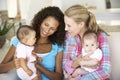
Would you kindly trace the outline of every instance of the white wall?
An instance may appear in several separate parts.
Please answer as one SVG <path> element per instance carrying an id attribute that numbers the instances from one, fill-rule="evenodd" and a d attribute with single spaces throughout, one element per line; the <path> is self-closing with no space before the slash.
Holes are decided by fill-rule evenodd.
<path id="1" fill-rule="evenodd" d="M 111 8 L 120 8 L 120 0 L 110 0 L 111 4 Z"/>
<path id="2" fill-rule="evenodd" d="M 3 10 L 7 10 L 7 4 L 6 0 L 0 0 L 0 11 Z"/>
<path id="3" fill-rule="evenodd" d="M 112 79 L 110 80 L 120 80 L 120 32 L 109 32 L 110 36 L 108 37 L 110 49 L 110 51 L 111 55 L 110 53 L 111 59 L 111 67 L 112 71 L 111 76 Z"/>
<path id="4" fill-rule="evenodd" d="M 49 6 L 57 6 L 61 8 L 61 1 L 59 0 L 34 0 L 36 1 L 32 0 L 20 0 L 20 8 L 21 14 L 21 18 L 26 20 L 26 24 L 30 24 L 31 20 L 32 20 L 35 14 L 43 8 Z M 27 4 L 26 5 L 26 3 L 27 3 Z"/>
<path id="5" fill-rule="evenodd" d="M 52 0 L 30 0 L 30 2 L 28 6 L 29 8 L 27 13 L 26 11 L 27 17 L 26 15 L 27 24 L 31 24 L 30 23 L 35 14 L 39 11 L 44 7 L 49 6 L 52 4 Z M 24 1 L 25 0 L 23 0 L 23 1 Z"/>
<path id="6" fill-rule="evenodd" d="M 96 7 L 96 9 L 102 10 L 100 9 L 104 10 L 106 7 L 105 0 L 69 0 L 69 3 L 68 0 L 61 0 L 62 2 L 62 7 L 63 11 L 67 8 L 71 6 L 72 5 L 77 4 L 81 4 L 85 6 L 92 6 Z M 98 4 L 99 4 L 99 5 L 98 6 Z"/>

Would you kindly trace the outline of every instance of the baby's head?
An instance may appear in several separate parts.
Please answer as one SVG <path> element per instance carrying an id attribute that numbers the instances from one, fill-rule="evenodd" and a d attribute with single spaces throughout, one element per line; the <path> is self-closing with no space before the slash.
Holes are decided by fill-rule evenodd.
<path id="1" fill-rule="evenodd" d="M 87 53 L 92 53 L 97 49 L 99 45 L 97 37 L 97 34 L 95 32 L 91 31 L 86 31 L 83 36 L 82 41 L 83 48 L 84 48 Z"/>
<path id="2" fill-rule="evenodd" d="M 23 44 L 31 46 L 35 44 L 36 40 L 36 33 L 32 27 L 27 25 L 23 25 L 19 27 L 17 31 L 17 37 L 22 44 L 23 42 Z"/>

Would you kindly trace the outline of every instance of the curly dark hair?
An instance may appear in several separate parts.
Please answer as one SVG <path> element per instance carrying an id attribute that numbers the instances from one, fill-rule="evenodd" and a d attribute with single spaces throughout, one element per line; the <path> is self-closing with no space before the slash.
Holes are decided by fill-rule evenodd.
<path id="1" fill-rule="evenodd" d="M 65 35 L 65 29 L 64 16 L 63 12 L 57 7 L 53 6 L 48 6 L 50 7 L 46 7 L 44 8 L 35 15 L 32 21 L 32 25 L 36 32 L 36 36 L 37 40 L 38 41 L 40 37 L 40 26 L 44 20 L 45 19 L 48 17 L 50 17 L 50 16 L 55 18 L 59 23 L 59 25 L 57 31 L 53 34 L 48 37 L 49 41 L 53 43 L 53 44 L 57 43 L 58 45 L 62 45 L 64 43 Z"/>

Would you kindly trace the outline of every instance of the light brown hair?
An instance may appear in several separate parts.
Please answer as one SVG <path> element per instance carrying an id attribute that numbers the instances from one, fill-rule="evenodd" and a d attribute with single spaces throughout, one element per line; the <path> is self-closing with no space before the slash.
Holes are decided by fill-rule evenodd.
<path id="1" fill-rule="evenodd" d="M 85 22 L 85 27 L 86 25 L 87 30 L 93 31 L 99 34 L 100 32 L 104 32 L 108 35 L 104 30 L 100 28 L 96 21 L 96 19 L 94 15 L 94 14 L 89 11 L 88 10 L 88 9 L 81 5 L 74 5 L 70 7 L 64 12 L 65 16 L 67 16 L 71 18 L 76 22 L 79 24 L 81 22 Z"/>
<path id="2" fill-rule="evenodd" d="M 97 43 L 98 41 L 97 34 L 93 31 L 86 31 L 83 35 L 82 39 L 82 43 L 84 43 L 84 40 L 87 39 L 87 40 L 90 39 L 94 39 Z"/>

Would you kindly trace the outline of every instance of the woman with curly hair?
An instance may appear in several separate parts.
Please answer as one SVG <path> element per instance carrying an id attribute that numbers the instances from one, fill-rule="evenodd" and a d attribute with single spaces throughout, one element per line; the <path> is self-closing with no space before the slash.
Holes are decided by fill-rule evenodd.
<path id="1" fill-rule="evenodd" d="M 33 52 L 33 54 L 37 55 L 38 62 L 37 62 L 36 66 L 39 71 L 41 74 L 42 80 L 62 80 L 63 73 L 62 70 L 62 63 L 63 49 L 62 45 L 63 46 L 65 36 L 65 32 L 64 15 L 61 10 L 57 7 L 51 6 L 53 7 L 47 7 L 38 12 L 34 17 L 31 24 L 34 29 L 35 29 L 36 33 L 36 41 L 35 48 Z M 16 47 L 19 41 L 18 42 L 17 38 L 13 40 L 13 43 L 8 52 L 6 56 L 0 65 L 0 73 L 5 72 L 7 72 L 12 69 L 16 67 L 14 66 L 19 67 L 20 65 L 19 66 L 19 61 L 17 58 L 15 61 L 15 66 L 14 63 L 13 65 L 14 61 L 13 57 L 15 53 Z M 41 62 L 38 60 L 41 59 Z M 6 66 L 10 66 L 9 68 Z"/>

